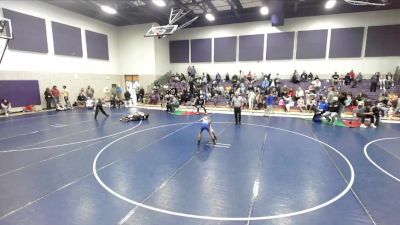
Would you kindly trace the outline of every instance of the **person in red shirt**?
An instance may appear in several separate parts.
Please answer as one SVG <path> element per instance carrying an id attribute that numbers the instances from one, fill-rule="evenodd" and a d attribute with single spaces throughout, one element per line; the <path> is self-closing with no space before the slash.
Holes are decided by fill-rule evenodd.
<path id="1" fill-rule="evenodd" d="M 354 70 L 351 70 L 349 74 L 350 76 L 351 81 L 353 81 L 355 79 L 355 75 Z"/>
<path id="2" fill-rule="evenodd" d="M 56 106 L 57 106 L 60 101 L 59 96 L 60 98 L 60 93 L 58 89 L 57 90 L 57 86 L 53 86 L 52 90 L 51 91 L 51 95 L 53 96 L 53 100 Z"/>

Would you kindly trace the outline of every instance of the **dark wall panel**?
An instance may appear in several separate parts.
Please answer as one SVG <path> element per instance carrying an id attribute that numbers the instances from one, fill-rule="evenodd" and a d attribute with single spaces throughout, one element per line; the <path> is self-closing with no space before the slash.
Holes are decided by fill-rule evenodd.
<path id="1" fill-rule="evenodd" d="M 269 33 L 267 36 L 267 40 L 266 59 L 269 60 L 276 60 L 293 59 L 294 41 L 294 37 L 295 33 L 293 32 L 284 32 L 280 33 Z"/>
<path id="2" fill-rule="evenodd" d="M 12 103 L 12 107 L 18 107 L 30 105 L 41 105 L 40 92 L 39 88 L 39 84 L 37 80 L 2 80 L 0 83 L 0 99 L 5 98 Z"/>
<path id="3" fill-rule="evenodd" d="M 327 38 L 328 30 L 313 30 L 309 31 L 300 31 L 298 32 L 297 41 L 297 49 L 296 58 L 299 59 L 310 59 L 325 58 L 326 54 Z"/>
<path id="4" fill-rule="evenodd" d="M 374 26 L 368 27 L 365 56 L 368 57 L 391 56 L 400 56 L 400 25 L 389 25 L 385 26 Z"/>
<path id="5" fill-rule="evenodd" d="M 195 39 L 191 40 L 191 62 L 211 62 L 212 44 L 212 39 Z"/>
<path id="6" fill-rule="evenodd" d="M 87 57 L 90 58 L 96 59 L 109 60 L 108 41 L 108 39 L 107 35 L 86 30 L 85 34 L 86 34 L 87 53 Z"/>
<path id="7" fill-rule="evenodd" d="M 56 55 L 60 55 L 73 56 L 82 57 L 82 46 L 81 29 L 76 27 L 71 26 L 55 22 L 52 22 L 52 28 L 54 47 L 54 51 Z"/>
<path id="8" fill-rule="evenodd" d="M 332 58 L 360 57 L 361 57 L 364 31 L 364 27 L 356 27 L 354 28 L 348 28 L 332 29 L 331 32 L 330 48 L 329 57 Z"/>
<path id="9" fill-rule="evenodd" d="M 171 41 L 169 42 L 170 56 L 170 63 L 188 63 L 189 61 L 189 40 L 180 40 L 176 41 Z"/>
<path id="10" fill-rule="evenodd" d="M 25 51 L 43 53 L 48 53 L 48 48 L 46 32 L 46 27 L 45 20 L 40 18 L 28 15 L 14 11 L 3 8 L 3 16 L 11 20 L 12 27 L 13 31 L 13 40 L 10 40 L 9 45 L 10 49 Z"/>
<path id="11" fill-rule="evenodd" d="M 257 35 L 252 35 L 240 36 L 239 39 L 239 61 L 258 61 L 263 60 L 264 35 L 263 34 L 259 34 Z"/>
<path id="12" fill-rule="evenodd" d="M 237 38 L 238 37 L 234 36 L 233 37 L 229 37 L 217 38 L 214 39 L 214 61 L 217 62 L 229 62 L 236 61 Z"/>

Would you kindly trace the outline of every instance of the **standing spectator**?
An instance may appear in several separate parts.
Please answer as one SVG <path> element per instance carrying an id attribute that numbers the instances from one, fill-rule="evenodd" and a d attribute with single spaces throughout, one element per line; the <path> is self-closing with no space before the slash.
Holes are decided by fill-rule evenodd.
<path id="1" fill-rule="evenodd" d="M 256 97 L 256 95 L 254 91 L 252 90 L 248 93 L 248 97 L 249 109 L 252 110 L 253 110 L 254 105 Z"/>
<path id="2" fill-rule="evenodd" d="M 337 72 L 335 72 L 332 76 L 332 81 L 333 85 L 338 85 L 339 81 L 339 76 Z"/>
<path id="3" fill-rule="evenodd" d="M 264 115 L 268 117 L 269 117 L 272 112 L 272 114 L 274 113 L 273 106 L 275 99 L 275 95 L 274 97 L 272 90 L 266 97 L 265 102 L 266 106 L 265 113 Z"/>
<path id="4" fill-rule="evenodd" d="M 235 124 L 241 124 L 241 110 L 243 106 L 243 100 L 241 96 L 236 92 L 234 97 L 232 99 L 231 103 L 234 109 L 235 120 Z"/>
<path id="5" fill-rule="evenodd" d="M 226 73 L 225 78 L 225 82 L 228 82 L 230 79 L 229 73 Z"/>
<path id="6" fill-rule="evenodd" d="M 46 108 L 47 110 L 51 109 L 51 102 L 53 101 L 53 97 L 52 95 L 49 87 L 47 87 L 44 93 L 45 98 L 46 102 Z"/>
<path id="7" fill-rule="evenodd" d="M 399 85 L 400 83 L 400 67 L 398 66 L 397 65 L 393 79 L 394 81 L 394 85 Z"/>
<path id="8" fill-rule="evenodd" d="M 67 109 L 70 109 L 71 107 L 71 103 L 70 105 L 69 99 L 70 93 L 66 86 L 64 84 L 63 88 L 63 92 L 62 92 L 65 103 Z"/>
<path id="9" fill-rule="evenodd" d="M 94 95 L 94 89 L 90 87 L 90 86 L 89 84 L 86 90 L 86 97 L 92 99 L 93 99 Z"/>
<path id="10" fill-rule="evenodd" d="M 104 110 L 102 104 L 103 106 L 103 100 L 99 98 L 96 104 L 95 111 L 95 119 L 97 119 L 97 117 L 99 110 L 107 117 L 109 116 Z"/>
<path id="11" fill-rule="evenodd" d="M 316 93 L 319 93 L 321 86 L 321 82 L 319 78 L 317 76 L 313 82 L 312 82 L 314 85 L 314 89 Z"/>
<path id="12" fill-rule="evenodd" d="M 57 90 L 57 86 L 53 86 L 52 90 L 51 91 L 51 95 L 53 96 L 53 100 L 55 104 L 55 107 L 60 101 L 59 96 L 60 98 L 60 93 L 58 89 Z"/>
<path id="13" fill-rule="evenodd" d="M 352 81 L 355 79 L 355 74 L 353 69 L 352 69 L 349 74 L 351 82 Z"/>
<path id="14" fill-rule="evenodd" d="M 307 81 L 307 75 L 306 71 L 303 71 L 303 72 L 300 77 L 301 81 L 303 82 Z"/>
<path id="15" fill-rule="evenodd" d="M 383 74 L 379 74 L 379 86 L 381 90 L 385 89 L 386 76 L 382 73 Z"/>
<path id="16" fill-rule="evenodd" d="M 131 97 L 131 94 L 127 89 L 125 93 L 124 92 L 124 96 L 126 104 L 126 105 L 130 105 L 133 104 Z"/>
<path id="17" fill-rule="evenodd" d="M 118 84 L 116 89 L 117 93 L 116 97 L 119 99 L 121 99 L 122 91 L 122 87 Z"/>
<path id="18" fill-rule="evenodd" d="M 370 81 L 371 80 L 370 92 L 376 92 L 377 87 L 379 79 L 379 72 L 377 72 L 371 77 Z"/>
<path id="19" fill-rule="evenodd" d="M 8 116 L 9 113 L 11 113 L 11 103 L 6 99 L 2 99 L 0 106 L 1 106 L 1 110 L 2 108 L 5 114 L 5 116 Z"/>

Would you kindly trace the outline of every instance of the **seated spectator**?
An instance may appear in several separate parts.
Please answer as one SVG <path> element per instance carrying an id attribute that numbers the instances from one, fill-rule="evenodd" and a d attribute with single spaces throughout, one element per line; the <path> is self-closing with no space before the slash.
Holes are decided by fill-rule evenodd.
<path id="1" fill-rule="evenodd" d="M 292 87 L 290 87 L 288 91 L 288 96 L 293 97 L 291 98 L 295 97 L 295 93 Z"/>
<path id="2" fill-rule="evenodd" d="M 225 82 L 228 82 L 230 79 L 229 73 L 226 73 L 225 78 Z"/>
<path id="3" fill-rule="evenodd" d="M 289 112 L 291 107 L 295 106 L 294 105 L 294 102 L 292 98 L 293 97 L 287 96 L 289 95 L 284 95 L 283 98 L 285 102 L 285 108 L 286 112 Z"/>
<path id="4" fill-rule="evenodd" d="M 117 96 L 113 95 L 110 100 L 110 104 L 112 108 L 121 108 L 121 106 L 123 103 Z"/>
<path id="5" fill-rule="evenodd" d="M 300 75 L 300 80 L 303 82 L 307 81 L 307 75 L 306 71 L 302 71 L 304 72 Z"/>
<path id="6" fill-rule="evenodd" d="M 221 75 L 218 73 L 216 75 L 216 82 L 219 83 L 222 81 Z"/>
<path id="7" fill-rule="evenodd" d="M 310 72 L 307 77 L 309 81 L 312 81 L 314 78 L 314 76 L 312 72 Z"/>
<path id="8" fill-rule="evenodd" d="M 299 75 L 297 71 L 298 70 L 295 70 L 292 76 L 291 81 L 292 83 L 296 84 L 300 82 Z"/>
<path id="9" fill-rule="evenodd" d="M 265 77 L 262 83 L 262 88 L 264 88 L 265 89 L 269 87 L 270 83 L 268 79 L 266 78 L 268 77 Z"/>
<path id="10" fill-rule="evenodd" d="M 11 102 L 10 102 L 6 99 L 5 98 L 3 99 L 2 100 L 0 104 L 1 108 L 5 114 L 5 116 L 6 116 L 10 115 L 8 114 L 11 113 Z"/>
<path id="11" fill-rule="evenodd" d="M 376 72 L 375 74 L 371 76 L 370 81 L 371 82 L 370 87 L 370 92 L 376 92 L 377 87 L 379 82 L 379 78 L 380 76 L 379 72 Z"/>
<path id="12" fill-rule="evenodd" d="M 155 90 L 153 90 L 151 95 L 150 98 L 150 104 L 155 104 L 153 105 L 157 104 L 158 100 L 159 100 L 159 96 L 157 91 Z"/>
<path id="13" fill-rule="evenodd" d="M 315 93 L 319 93 L 320 89 L 322 84 L 319 78 L 318 77 L 317 75 L 314 80 L 313 82 L 312 80 L 312 83 L 314 86 Z"/>
<path id="14" fill-rule="evenodd" d="M 89 109 L 94 109 L 95 107 L 95 100 L 91 98 L 87 98 L 86 103 L 86 108 Z"/>
<path id="15" fill-rule="evenodd" d="M 85 95 L 83 95 L 85 94 L 81 92 L 78 96 L 77 99 L 77 104 L 78 108 L 86 108 L 86 101 L 87 99 Z"/>
<path id="16" fill-rule="evenodd" d="M 302 88 L 303 87 L 298 87 L 297 91 L 296 89 L 295 99 L 297 100 L 301 98 L 302 97 L 304 97 L 304 92 Z"/>
<path id="17" fill-rule="evenodd" d="M 351 81 L 351 77 L 349 73 L 347 73 L 344 78 L 344 84 L 346 85 L 350 85 Z"/>
<path id="18" fill-rule="evenodd" d="M 366 102 L 363 106 L 363 104 L 360 104 L 358 108 L 355 111 L 356 118 L 357 117 L 361 119 L 361 123 L 360 128 L 367 128 L 367 126 L 365 124 L 365 118 L 369 118 L 370 120 L 370 127 L 375 128 L 376 128 L 375 123 L 374 125 L 375 119 L 375 114 L 372 109 L 372 104 L 371 106 L 370 102 Z"/>
<path id="19" fill-rule="evenodd" d="M 306 107 L 305 103 L 304 98 L 302 95 L 297 101 L 297 105 L 298 109 L 302 112 L 304 112 L 304 110 Z"/>
<path id="20" fill-rule="evenodd" d="M 335 72 L 332 76 L 332 81 L 333 85 L 338 85 L 339 81 L 339 76 L 337 72 Z"/>

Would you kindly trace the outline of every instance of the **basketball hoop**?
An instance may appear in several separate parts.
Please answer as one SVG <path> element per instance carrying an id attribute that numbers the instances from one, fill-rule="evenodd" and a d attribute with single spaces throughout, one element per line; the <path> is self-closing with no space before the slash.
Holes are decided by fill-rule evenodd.
<path id="1" fill-rule="evenodd" d="M 2 60 L 8 45 L 9 40 L 13 39 L 12 33 L 12 29 L 11 20 L 6 18 L 0 18 L 0 33 L 1 45 L 5 47 L 3 47 L 0 59 L 0 64 Z"/>

